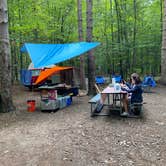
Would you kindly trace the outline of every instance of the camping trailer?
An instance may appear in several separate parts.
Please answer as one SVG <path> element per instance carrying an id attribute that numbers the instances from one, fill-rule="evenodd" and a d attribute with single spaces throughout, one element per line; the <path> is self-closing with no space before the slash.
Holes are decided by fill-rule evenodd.
<path id="1" fill-rule="evenodd" d="M 28 89 L 36 88 L 42 85 L 47 85 L 47 84 L 51 85 L 51 84 L 53 85 L 61 83 L 65 83 L 65 84 L 73 86 L 77 86 L 77 88 L 80 84 L 79 77 L 79 70 L 75 68 L 71 67 L 63 67 L 55 66 L 51 68 L 46 68 L 42 69 L 38 68 L 28 69 L 22 69 L 20 73 L 21 79 L 20 79 L 22 84 L 26 87 L 30 88 Z"/>

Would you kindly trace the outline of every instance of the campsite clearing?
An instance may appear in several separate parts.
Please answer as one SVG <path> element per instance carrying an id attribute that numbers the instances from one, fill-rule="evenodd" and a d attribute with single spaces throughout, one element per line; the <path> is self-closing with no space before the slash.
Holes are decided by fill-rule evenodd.
<path id="1" fill-rule="evenodd" d="M 39 107 L 40 96 L 38 92 L 31 92 L 21 86 L 13 86 L 14 101 L 17 108 L 17 113 L 12 112 L 4 114 L 0 114 L 0 165 L 7 166 L 38 166 L 98 166 L 120 166 L 141 165 L 139 166 L 150 165 L 157 165 L 164 166 L 166 162 L 166 113 L 165 105 L 166 103 L 166 87 L 159 86 L 153 89 L 154 93 L 145 93 L 144 96 L 144 114 L 142 119 L 128 119 L 115 116 L 105 117 L 100 117 L 90 118 L 90 105 L 87 103 L 90 97 L 86 96 L 82 97 L 75 97 L 72 105 L 56 112 L 57 113 L 42 113 L 38 108 L 34 113 L 27 112 L 26 101 L 30 98 L 37 100 L 37 106 Z"/>

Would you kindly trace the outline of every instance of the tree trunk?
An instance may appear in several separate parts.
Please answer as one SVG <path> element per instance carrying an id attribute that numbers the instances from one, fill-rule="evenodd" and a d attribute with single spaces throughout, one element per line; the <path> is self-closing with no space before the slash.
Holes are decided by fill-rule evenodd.
<path id="1" fill-rule="evenodd" d="M 134 28 L 133 35 L 133 57 L 132 66 L 132 70 L 133 72 L 136 64 L 136 32 L 137 34 L 136 28 L 137 24 L 136 26 L 137 22 L 137 11 L 136 0 L 133 0 L 133 4 L 134 14 L 134 25 L 133 30 Z"/>
<path id="2" fill-rule="evenodd" d="M 166 0 L 164 0 L 164 13 L 163 22 L 163 26 L 162 41 L 161 56 L 161 77 L 160 81 L 161 83 L 166 85 Z"/>
<path id="3" fill-rule="evenodd" d="M 90 95 L 95 93 L 95 86 L 94 88 L 95 81 L 95 65 L 93 52 L 92 50 L 88 52 L 88 94 Z M 91 42 L 92 40 L 92 28 L 93 30 L 92 23 L 92 0 L 86 0 L 87 9 L 86 10 L 87 15 L 86 16 L 87 28 L 87 32 L 86 37 L 88 42 Z"/>
<path id="4" fill-rule="evenodd" d="M 77 4 L 78 8 L 77 6 L 78 14 L 78 29 L 79 41 L 83 41 L 83 34 L 82 19 L 82 0 L 77 0 Z M 80 88 L 82 89 L 86 89 L 85 74 L 85 66 L 84 68 L 85 64 L 85 60 L 83 55 L 81 56 L 80 57 Z"/>
<path id="5" fill-rule="evenodd" d="M 111 45 L 112 57 L 112 65 L 110 63 L 110 67 L 111 65 L 112 67 L 111 74 L 115 73 L 115 59 L 114 61 L 115 57 L 114 52 L 113 53 L 114 45 L 114 25 L 112 24 L 114 24 L 113 20 L 114 19 L 110 20 L 111 24 L 111 33 L 112 37 L 111 41 L 112 41 Z M 110 14 L 110 18 L 113 18 L 113 2 L 112 1 L 114 0 L 110 0 L 110 11 L 111 9 Z"/>
<path id="6" fill-rule="evenodd" d="M 108 16 L 107 18 L 107 13 L 108 12 L 104 12 L 104 16 L 105 14 L 104 19 L 104 26 L 103 24 L 104 28 L 104 31 L 103 36 L 104 34 L 103 38 L 105 38 L 105 68 L 106 68 L 105 72 L 107 75 L 110 74 L 110 69 L 111 59 L 109 49 L 110 51 L 109 44 L 109 36 L 107 32 L 107 30 L 109 26 L 108 19 L 107 20 Z M 105 11 L 107 10 L 107 2 L 105 2 Z"/>
<path id="7" fill-rule="evenodd" d="M 125 49 L 123 53 L 124 57 L 125 56 L 127 57 L 123 58 L 123 78 L 125 78 L 125 80 L 130 73 L 130 52 L 129 47 L 128 32 L 127 20 L 127 16 L 128 15 L 124 14 L 122 18 L 123 21 L 122 21 L 124 29 L 123 32 L 123 41 Z M 123 4 L 122 2 L 121 7 L 122 9 L 123 7 L 126 14 L 127 12 L 127 1 L 125 0 L 123 0 Z"/>
<path id="8" fill-rule="evenodd" d="M 121 41 L 122 35 L 121 18 L 120 12 L 119 5 L 117 0 L 113 0 L 115 1 L 115 6 L 117 18 L 117 30 L 118 32 L 117 37 L 118 49 L 118 53 L 117 54 L 119 58 L 119 74 L 123 77 L 122 62 L 121 47 Z"/>
<path id="9" fill-rule="evenodd" d="M 10 46 L 9 42 L 8 23 L 8 18 L 7 1 L 5 0 L 1 0 L 0 3 L 0 110 L 1 112 L 5 112 L 14 111 L 15 109 L 14 105 L 13 107 L 12 96 L 12 90 L 11 77 L 11 73 L 10 54 Z"/>

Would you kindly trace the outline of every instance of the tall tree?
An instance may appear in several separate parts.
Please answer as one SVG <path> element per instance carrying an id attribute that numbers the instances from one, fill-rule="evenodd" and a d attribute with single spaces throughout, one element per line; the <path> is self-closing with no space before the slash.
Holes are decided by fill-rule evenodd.
<path id="1" fill-rule="evenodd" d="M 136 33 L 137 24 L 136 26 L 137 22 L 137 11 L 136 0 L 133 0 L 133 4 L 134 14 L 134 20 L 133 35 L 133 55 L 132 59 L 133 57 L 132 62 L 132 70 L 133 70 L 136 63 L 136 35 L 137 31 Z"/>
<path id="2" fill-rule="evenodd" d="M 94 94 L 95 92 L 94 83 L 95 85 L 95 64 L 94 59 L 93 50 L 92 50 L 88 52 L 88 94 L 91 95 L 89 94 Z M 93 41 L 92 40 L 92 32 L 93 28 L 92 23 L 93 22 L 92 17 L 92 0 L 86 0 L 86 13 L 87 13 L 86 17 L 87 29 L 86 40 L 89 42 Z"/>
<path id="3" fill-rule="evenodd" d="M 78 29 L 79 41 L 83 41 L 83 34 L 82 19 L 82 0 L 77 0 L 77 5 L 78 21 Z M 85 63 L 84 56 L 80 56 L 80 88 L 82 89 L 86 89 L 85 76 Z"/>
<path id="4" fill-rule="evenodd" d="M 0 0 L 0 106 L 1 112 L 5 112 L 14 111 L 15 109 L 14 105 L 13 107 L 12 96 L 12 90 L 11 77 L 11 73 L 10 54 L 10 46 L 9 42 L 8 23 L 8 13 L 7 4 L 7 0 Z"/>
<path id="5" fill-rule="evenodd" d="M 122 75 L 123 77 L 122 63 L 121 47 L 121 43 L 122 39 L 121 41 L 122 35 L 122 27 L 121 16 L 120 9 L 119 5 L 118 0 L 113 0 L 115 1 L 115 5 L 117 17 L 117 38 L 118 50 L 119 58 L 119 62 L 120 72 L 119 70 L 120 75 Z"/>
<path id="6" fill-rule="evenodd" d="M 166 0 L 164 0 L 164 9 L 163 24 L 163 33 L 162 42 L 161 57 L 161 81 L 160 79 L 161 83 L 166 84 Z"/>

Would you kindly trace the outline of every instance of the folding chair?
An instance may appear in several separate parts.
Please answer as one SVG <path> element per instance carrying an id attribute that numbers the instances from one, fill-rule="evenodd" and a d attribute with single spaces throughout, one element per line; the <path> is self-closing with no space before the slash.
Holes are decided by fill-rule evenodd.
<path id="1" fill-rule="evenodd" d="M 96 76 L 95 80 L 96 82 L 96 84 L 104 84 L 105 82 L 105 80 L 103 76 Z"/>
<path id="2" fill-rule="evenodd" d="M 151 88 L 156 86 L 156 83 L 152 76 L 145 76 L 142 83 L 142 88 L 144 92 L 151 92 Z"/>

